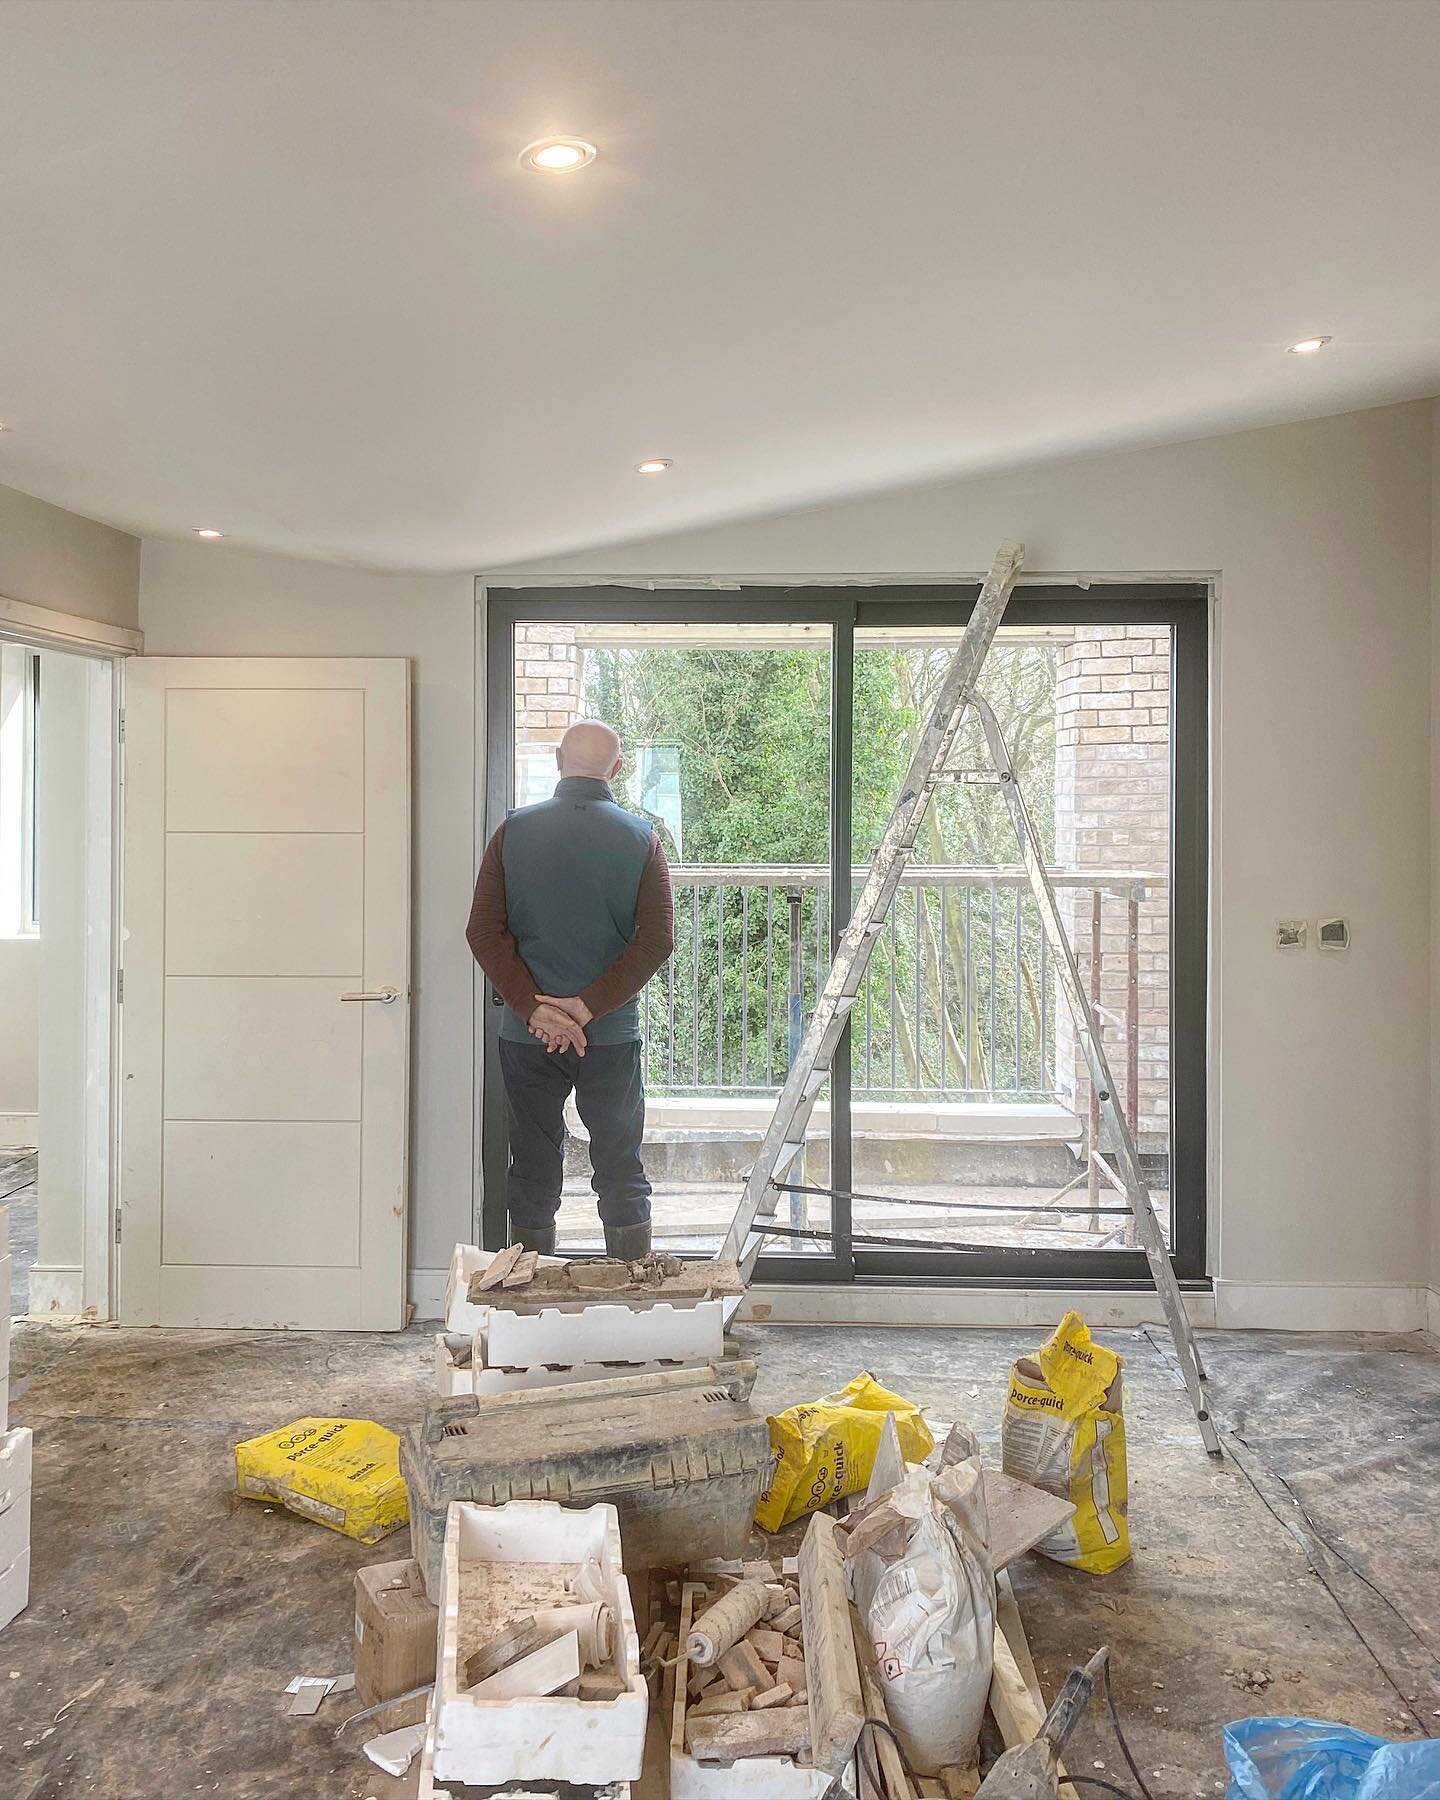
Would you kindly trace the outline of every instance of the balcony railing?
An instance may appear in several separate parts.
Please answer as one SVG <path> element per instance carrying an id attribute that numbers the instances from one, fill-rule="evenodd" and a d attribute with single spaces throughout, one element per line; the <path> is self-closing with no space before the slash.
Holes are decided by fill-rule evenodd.
<path id="1" fill-rule="evenodd" d="M 904 872 L 851 1019 L 852 1090 L 856 1098 L 880 1102 L 1056 1100 L 1056 985 L 1052 960 L 1022 868 L 912 865 Z M 642 1001 L 649 1092 L 655 1097 L 765 1095 L 779 1086 L 829 966 L 830 878 L 825 867 L 674 866 L 676 944 L 673 958 L 647 988 Z M 1101 948 L 1102 909 L 1109 898 L 1124 907 L 1131 965 L 1124 1013 L 1100 1009 L 1113 1060 L 1123 1044 L 1127 1096 L 1136 1095 L 1138 906 L 1147 891 L 1165 878 L 1154 872 L 1054 869 L 1055 888 L 1070 891 L 1083 977 Z M 852 877 L 856 893 L 868 871 L 857 866 Z"/>

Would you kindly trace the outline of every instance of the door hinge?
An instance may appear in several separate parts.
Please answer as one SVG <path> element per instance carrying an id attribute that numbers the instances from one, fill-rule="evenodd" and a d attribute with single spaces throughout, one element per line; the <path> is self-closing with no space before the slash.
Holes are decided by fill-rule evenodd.
<path id="1" fill-rule="evenodd" d="M 123 1004 L 124 1000 L 124 973 L 123 968 L 117 970 L 116 981 L 116 998 L 117 1004 Z"/>
<path id="2" fill-rule="evenodd" d="M 117 1245 L 121 1243 L 122 1237 L 122 1213 L 118 1205 L 115 1214 L 114 1237 L 114 1241 Z"/>
<path id="3" fill-rule="evenodd" d="M 122 743 L 125 741 L 125 711 L 123 707 L 118 710 L 117 720 L 118 728 L 118 741 Z"/>

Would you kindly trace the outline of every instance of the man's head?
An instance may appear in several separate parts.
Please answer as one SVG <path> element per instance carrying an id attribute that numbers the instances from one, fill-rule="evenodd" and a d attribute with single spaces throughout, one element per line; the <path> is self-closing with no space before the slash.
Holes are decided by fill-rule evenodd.
<path id="1" fill-rule="evenodd" d="M 620 739 L 612 728 L 598 720 L 579 720 L 566 731 L 556 753 L 560 775 L 567 777 L 583 776 L 609 781 L 619 773 L 622 760 Z"/>

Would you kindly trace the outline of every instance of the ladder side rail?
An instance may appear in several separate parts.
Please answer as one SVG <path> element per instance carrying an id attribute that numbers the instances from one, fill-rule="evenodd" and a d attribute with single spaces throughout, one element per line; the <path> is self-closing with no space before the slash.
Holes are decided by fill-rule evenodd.
<path id="1" fill-rule="evenodd" d="M 1056 958 L 1057 978 L 1066 996 L 1079 1042 L 1103 1117 L 1118 1148 L 1114 1153 L 1127 1197 L 1177 1353 L 1206 1448 L 1213 1455 L 1220 1455 L 1219 1442 L 1201 1385 L 1202 1369 L 1174 1272 L 1141 1170 L 1134 1138 L 1116 1096 L 1109 1066 L 1073 951 L 1063 925 L 1038 842 L 998 721 L 988 703 L 976 695 L 974 701 L 997 772 L 1044 930 Z"/>

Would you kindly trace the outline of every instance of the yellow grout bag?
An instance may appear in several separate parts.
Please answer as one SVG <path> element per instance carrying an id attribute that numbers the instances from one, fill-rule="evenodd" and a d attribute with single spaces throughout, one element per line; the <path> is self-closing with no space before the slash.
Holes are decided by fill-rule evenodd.
<path id="1" fill-rule="evenodd" d="M 408 1522 L 408 1494 L 398 1466 L 399 1439 L 395 1433 L 369 1420 L 305 1417 L 279 1430 L 239 1443 L 235 1450 L 237 1490 L 243 1497 L 268 1500 L 369 1546 Z"/>
<path id="2" fill-rule="evenodd" d="M 1092 1340 L 1084 1319 L 1072 1310 L 1034 1357 L 1022 1357 L 1013 1367 L 1002 1423 L 1002 1465 L 1005 1472 L 1075 1504 L 1075 1515 L 1035 1547 L 1049 1558 L 1099 1575 L 1111 1572 L 1129 1561 L 1128 1486 L 1122 1386 L 1123 1358 Z"/>
<path id="3" fill-rule="evenodd" d="M 883 1388 L 869 1373 L 862 1373 L 837 1392 L 814 1403 L 795 1406 L 768 1420 L 772 1461 L 771 1481 L 756 1507 L 755 1520 L 764 1529 L 771 1532 L 842 1497 L 863 1490 L 869 1481 L 887 1413 L 895 1416 L 901 1450 L 907 1462 L 922 1462 L 934 1447 L 934 1440 L 917 1405 Z"/>

